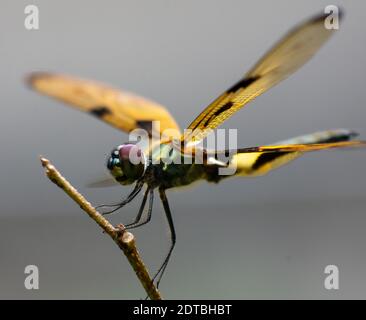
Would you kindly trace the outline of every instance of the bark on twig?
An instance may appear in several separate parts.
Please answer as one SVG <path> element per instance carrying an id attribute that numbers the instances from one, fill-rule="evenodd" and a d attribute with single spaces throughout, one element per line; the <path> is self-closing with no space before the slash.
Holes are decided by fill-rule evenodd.
<path id="1" fill-rule="evenodd" d="M 49 179 L 58 186 L 84 210 L 114 241 L 123 252 L 127 258 L 150 299 L 155 300 L 161 300 L 162 298 L 159 291 L 154 284 L 142 259 L 137 249 L 133 234 L 125 230 L 123 225 L 119 225 L 115 227 L 106 219 L 81 195 L 59 172 L 47 159 L 41 158 L 42 165 L 45 169 L 46 174 Z"/>

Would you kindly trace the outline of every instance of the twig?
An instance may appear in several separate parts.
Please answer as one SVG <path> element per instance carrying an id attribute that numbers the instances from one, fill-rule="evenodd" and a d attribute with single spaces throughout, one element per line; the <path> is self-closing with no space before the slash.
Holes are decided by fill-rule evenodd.
<path id="1" fill-rule="evenodd" d="M 118 225 L 116 228 L 106 219 L 81 195 L 59 172 L 47 159 L 41 157 L 41 161 L 42 165 L 45 169 L 46 174 L 49 179 L 58 186 L 84 210 L 114 241 L 126 256 L 128 260 L 145 290 L 149 298 L 153 300 L 161 300 L 162 298 L 159 291 L 154 284 L 142 259 L 136 247 L 135 239 L 132 233 L 126 231 L 123 225 Z"/>

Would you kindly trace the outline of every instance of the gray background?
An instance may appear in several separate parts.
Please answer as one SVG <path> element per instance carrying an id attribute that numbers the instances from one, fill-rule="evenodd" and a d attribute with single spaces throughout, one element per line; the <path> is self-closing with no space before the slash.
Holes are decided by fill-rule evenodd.
<path id="1" fill-rule="evenodd" d="M 127 140 L 126 135 L 92 118 L 32 92 L 23 85 L 23 78 L 29 71 L 44 70 L 73 74 L 110 83 L 153 99 L 167 105 L 182 127 L 188 124 L 209 102 L 239 79 L 273 43 L 295 24 L 320 11 L 328 4 L 338 4 L 346 9 L 346 18 L 339 31 L 311 62 L 289 79 L 266 93 L 225 123 L 224 128 L 239 128 L 239 145 L 244 146 L 263 144 L 322 129 L 344 127 L 358 130 L 366 138 L 365 74 L 366 51 L 364 18 L 366 7 L 363 1 L 262 1 L 48 1 L 20 1 L 2 0 L 0 14 L 0 71 L 1 91 L 0 144 L 1 148 L 0 187 L 0 298 L 143 298 L 144 293 L 126 260 L 117 248 L 77 206 L 45 178 L 38 159 L 39 154 L 45 155 L 95 204 L 114 202 L 129 192 L 129 188 L 86 189 L 85 184 L 103 175 L 106 156 L 113 147 Z M 164 297 L 172 298 L 366 298 L 366 276 L 365 151 L 330 151 L 308 154 L 284 168 L 258 179 L 232 179 L 217 185 L 201 184 L 189 189 L 168 192 L 178 235 L 178 243 L 161 287 Z M 143 257 L 153 271 L 158 266 L 168 247 L 166 227 L 159 205 L 156 201 L 152 223 L 135 232 Z M 40 31 L 27 31 L 24 27 L 24 6 L 31 3 L 38 5 L 40 10 Z M 34 263 L 40 268 L 40 291 L 27 291 L 24 287 L 24 267 Z M 334 263 L 340 268 L 340 291 L 324 290 L 324 267 Z M 112 219 L 114 223 L 130 221 L 137 209 L 138 200 Z"/>

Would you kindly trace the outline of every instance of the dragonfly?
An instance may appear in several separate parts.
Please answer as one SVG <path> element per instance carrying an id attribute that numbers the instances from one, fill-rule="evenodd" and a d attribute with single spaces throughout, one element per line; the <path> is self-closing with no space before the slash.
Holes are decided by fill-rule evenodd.
<path id="1" fill-rule="evenodd" d="M 195 144 L 206 139 L 210 131 L 215 129 L 252 100 L 291 75 L 308 61 L 334 33 L 334 29 L 330 30 L 324 27 L 325 14 L 319 14 L 301 23 L 291 30 L 279 41 L 236 83 L 205 108 L 192 122 L 183 133 L 173 116 L 162 105 L 128 92 L 119 90 L 107 85 L 67 75 L 44 72 L 34 72 L 29 75 L 28 80 L 30 87 L 43 94 L 55 98 L 91 115 L 128 134 L 136 129 L 145 129 L 151 138 L 153 134 L 152 123 L 158 121 L 160 125 L 155 131 L 162 135 L 161 141 L 143 149 L 136 143 L 126 142 L 113 149 L 107 161 L 107 166 L 112 178 L 121 185 L 132 185 L 131 191 L 123 201 L 111 206 L 112 210 L 103 213 L 107 214 L 115 212 L 133 200 L 144 189 L 144 193 L 141 204 L 135 219 L 130 223 L 125 225 L 126 230 L 142 226 L 150 221 L 155 193 L 159 194 L 170 232 L 170 245 L 163 262 L 159 267 L 153 278 L 158 288 L 176 243 L 176 233 L 166 190 L 189 185 L 199 180 L 217 183 L 229 177 L 255 177 L 262 176 L 292 161 L 307 152 L 327 149 L 357 147 L 366 147 L 366 141 L 354 140 L 358 133 L 347 129 L 335 129 L 304 135 L 269 145 L 214 151 L 203 148 Z M 191 163 L 172 161 L 167 164 L 155 160 L 163 154 L 170 160 L 191 157 Z M 187 152 L 199 149 L 204 152 L 202 163 L 195 163 L 194 152 Z M 231 175 L 219 175 L 219 169 L 235 167 L 235 173 Z M 131 162 L 130 155 L 133 150 L 144 161 Z M 225 161 L 217 160 L 220 153 L 230 154 Z M 168 137 L 163 134 L 171 129 L 175 133 Z"/>

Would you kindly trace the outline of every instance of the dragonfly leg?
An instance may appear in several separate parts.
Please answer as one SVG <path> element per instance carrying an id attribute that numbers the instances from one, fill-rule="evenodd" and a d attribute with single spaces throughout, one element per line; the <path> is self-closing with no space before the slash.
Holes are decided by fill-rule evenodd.
<path id="1" fill-rule="evenodd" d="M 171 246 L 170 247 L 168 253 L 165 258 L 162 265 L 160 267 L 155 275 L 154 274 L 153 281 L 157 278 L 156 284 L 157 288 L 158 288 L 163 275 L 165 270 L 167 266 L 174 248 L 176 241 L 176 235 L 173 221 L 168 201 L 164 189 L 160 188 L 159 190 L 159 194 L 162 202 L 165 214 L 168 222 L 170 233 Z"/>
<path id="2" fill-rule="evenodd" d="M 134 222 L 125 225 L 126 229 L 131 229 L 136 228 L 148 223 L 151 219 L 152 210 L 153 206 L 153 200 L 154 196 L 153 189 L 147 189 L 146 191 L 138 213 Z M 146 218 L 141 221 L 141 218 L 143 214 L 147 199 L 148 195 L 150 195 L 149 200 L 149 204 L 148 211 L 146 217 Z"/>
<path id="3" fill-rule="evenodd" d="M 141 190 L 143 186 L 143 184 L 142 182 L 138 182 L 135 187 L 129 195 L 128 195 L 126 199 L 121 202 L 117 204 L 111 205 L 100 205 L 95 208 L 97 209 L 105 207 L 115 207 L 115 209 L 101 213 L 103 214 L 101 215 L 105 215 L 113 213 L 121 208 L 130 202 L 138 195 Z"/>

